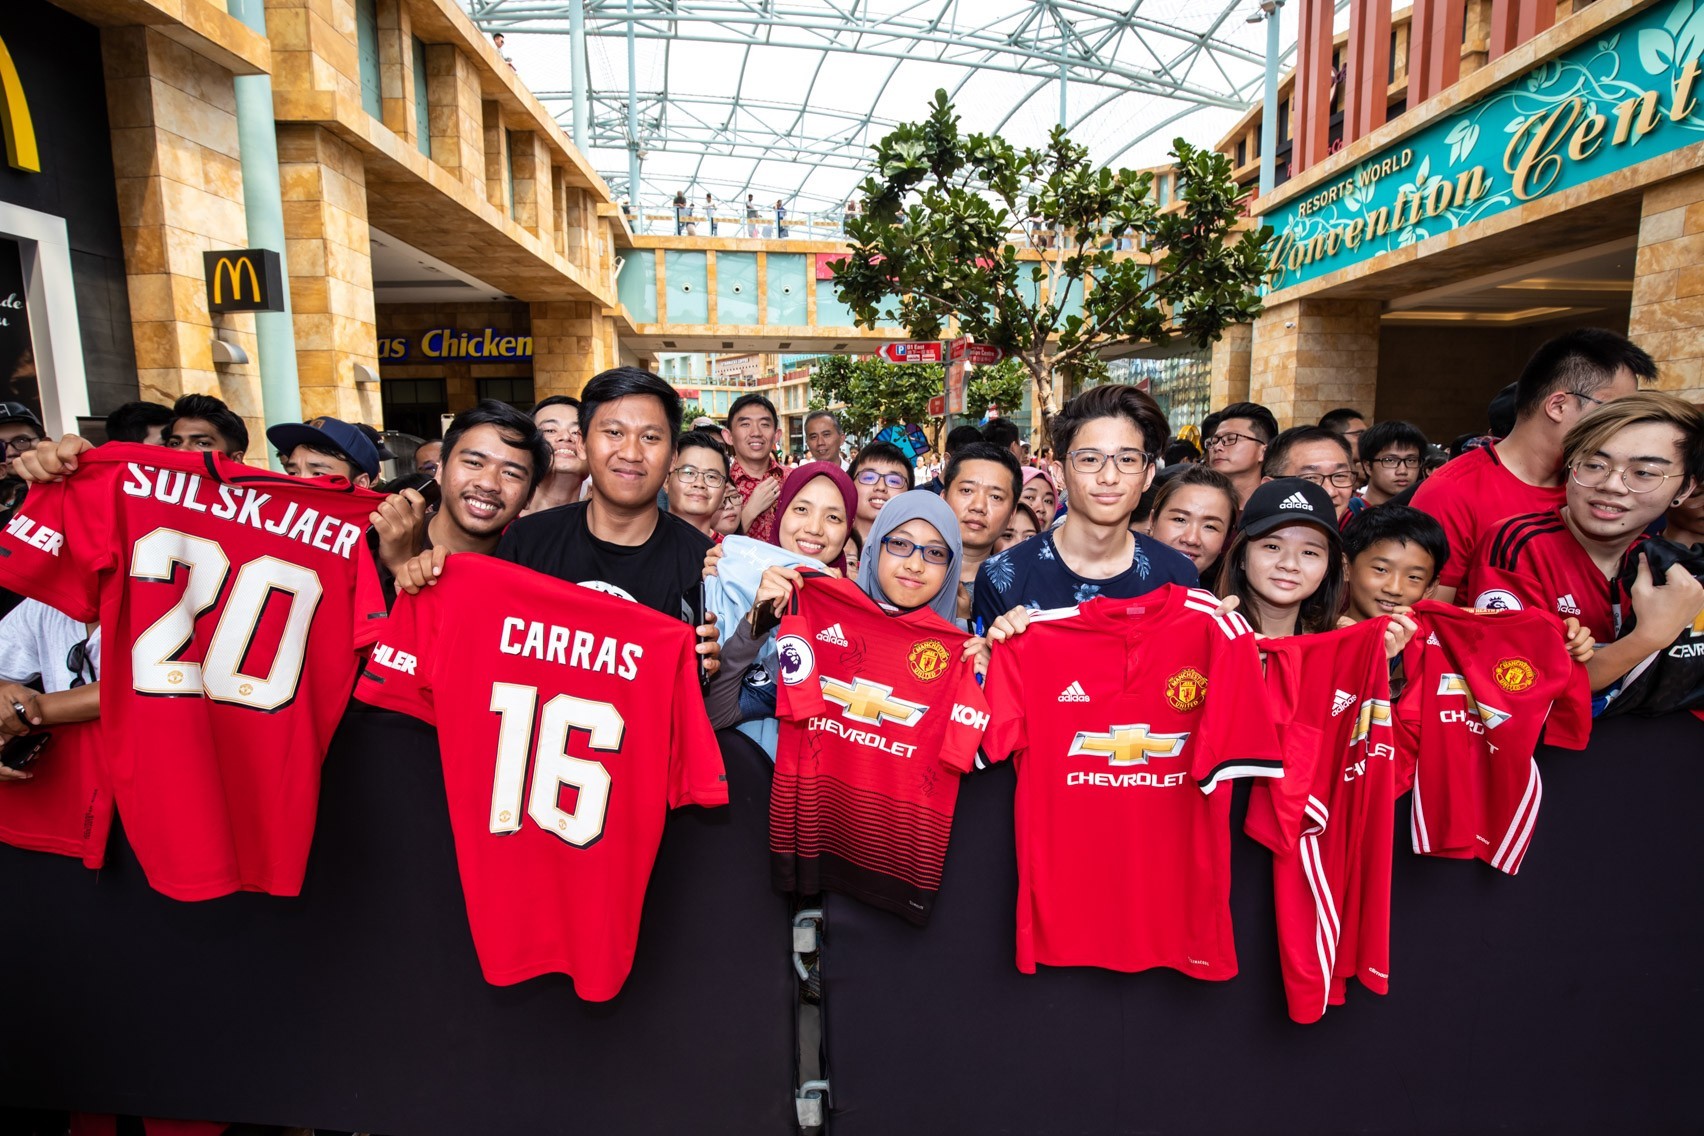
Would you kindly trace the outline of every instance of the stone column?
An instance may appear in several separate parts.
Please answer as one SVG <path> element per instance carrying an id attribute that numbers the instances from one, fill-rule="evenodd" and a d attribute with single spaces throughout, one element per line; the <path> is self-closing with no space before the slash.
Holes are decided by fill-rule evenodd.
<path id="1" fill-rule="evenodd" d="M 1343 405 L 1356 406 L 1370 413 L 1375 401 L 1378 365 L 1380 300 L 1301 299 L 1268 307 L 1253 324 L 1249 398 L 1272 409 L 1281 427 L 1315 423 L 1325 411 Z"/>
<path id="2" fill-rule="evenodd" d="M 1253 324 L 1236 324 L 1226 328 L 1221 338 L 1212 345 L 1211 366 L 1210 407 L 1215 410 L 1233 402 L 1249 400 Z"/>
<path id="3" fill-rule="evenodd" d="M 258 366 L 213 364 L 211 341 L 215 336 L 239 344 L 252 360 L 258 353 L 252 314 L 211 315 L 207 309 L 203 251 L 247 247 L 234 87 L 230 73 L 156 30 L 136 26 L 103 30 L 101 41 L 140 398 L 168 404 L 185 393 L 213 394 L 225 400 L 257 436 L 264 426 Z"/>
<path id="4" fill-rule="evenodd" d="M 418 144 L 415 108 L 414 40 L 410 13 L 407 4 L 399 0 L 379 0 L 377 10 L 382 112 L 385 126 L 412 145 Z"/>
<path id="5" fill-rule="evenodd" d="M 552 154 L 543 137 L 537 131 L 512 134 L 510 141 L 514 149 L 512 166 L 516 223 L 536 234 L 547 250 L 556 248 L 556 211 L 554 205 Z"/>
<path id="6" fill-rule="evenodd" d="M 1695 402 L 1704 401 L 1704 172 L 1693 172 L 1645 190 L 1629 322 L 1629 336 L 1652 355 L 1659 367 L 1658 388 Z"/>
<path id="7" fill-rule="evenodd" d="M 510 184 L 511 174 L 508 132 L 505 125 L 501 105 L 494 101 L 485 101 L 482 105 L 484 177 L 487 201 L 505 216 L 510 215 Z"/>
<path id="8" fill-rule="evenodd" d="M 378 365 L 370 240 L 364 166 L 359 152 L 322 126 L 280 123 L 278 140 L 303 416 L 325 415 L 379 425 L 381 412 L 376 384 L 358 390 L 354 364 L 363 364 L 376 374 Z"/>
<path id="9" fill-rule="evenodd" d="M 478 76 L 470 61 L 453 44 L 431 44 L 426 47 L 429 122 L 432 158 L 442 167 L 458 177 L 468 186 L 483 192 L 485 171 L 483 114 Z"/>
<path id="10" fill-rule="evenodd" d="M 578 301 L 532 302 L 531 323 L 534 340 L 533 368 L 535 396 L 539 398 L 560 394 L 578 396 L 587 381 L 601 371 L 615 365 L 606 328 L 598 326 L 611 322 L 600 316 L 594 303 Z"/>

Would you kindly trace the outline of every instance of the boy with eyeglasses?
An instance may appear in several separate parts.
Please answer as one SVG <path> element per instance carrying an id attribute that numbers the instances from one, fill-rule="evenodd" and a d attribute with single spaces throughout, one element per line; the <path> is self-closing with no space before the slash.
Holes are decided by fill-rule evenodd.
<path id="1" fill-rule="evenodd" d="M 1367 429 L 1360 440 L 1360 468 L 1366 484 L 1362 494 L 1350 500 L 1344 524 L 1368 508 L 1384 504 L 1413 487 L 1423 476 L 1423 461 L 1429 445 L 1425 435 L 1411 423 L 1395 420 L 1379 423 Z"/>
<path id="2" fill-rule="evenodd" d="M 846 554 L 850 572 L 855 572 L 877 515 L 887 501 L 913 488 L 915 474 L 909 458 L 893 444 L 882 442 L 870 442 L 854 456 L 850 470 L 858 496 L 858 505 Z"/>
<path id="3" fill-rule="evenodd" d="M 1343 435 L 1323 426 L 1297 426 L 1281 432 L 1268 446 L 1262 469 L 1263 481 L 1294 477 L 1313 482 L 1326 490 L 1332 501 L 1340 524 L 1345 516 L 1359 478 L 1351 463 L 1353 455 L 1350 445 Z"/>
<path id="4" fill-rule="evenodd" d="M 986 560 L 976 578 L 973 607 L 977 626 L 986 627 L 1014 608 L 1038 610 L 1073 606 L 1102 594 L 1120 599 L 1139 596 L 1169 583 L 1197 586 L 1198 574 L 1187 556 L 1148 536 L 1130 531 L 1128 520 L 1155 475 L 1155 459 L 1168 442 L 1169 425 L 1152 397 L 1132 386 L 1111 384 L 1091 388 L 1070 401 L 1051 421 L 1055 473 L 1067 491 L 1070 508 L 1061 524 Z"/>
<path id="5" fill-rule="evenodd" d="M 715 435 L 707 431 L 693 430 L 681 435 L 667 486 L 668 509 L 670 513 L 681 518 L 719 544 L 722 538 L 715 525 L 725 503 L 729 469 L 729 455 Z"/>

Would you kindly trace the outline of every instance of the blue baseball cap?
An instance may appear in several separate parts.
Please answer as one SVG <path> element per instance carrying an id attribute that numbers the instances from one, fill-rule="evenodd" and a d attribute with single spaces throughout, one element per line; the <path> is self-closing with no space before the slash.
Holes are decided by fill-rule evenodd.
<path id="1" fill-rule="evenodd" d="M 269 427 L 266 433 L 268 441 L 282 454 L 288 454 L 298 446 L 305 445 L 338 451 L 358 469 L 374 479 L 379 476 L 380 458 L 377 448 L 357 426 L 325 415 L 300 423 L 288 423 Z"/>

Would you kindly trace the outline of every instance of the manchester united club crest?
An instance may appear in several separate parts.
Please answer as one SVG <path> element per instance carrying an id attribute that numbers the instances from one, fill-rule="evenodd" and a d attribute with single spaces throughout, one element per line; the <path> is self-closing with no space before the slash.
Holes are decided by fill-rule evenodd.
<path id="1" fill-rule="evenodd" d="M 923 681 L 933 681 L 945 673 L 951 660 L 950 654 L 942 642 L 937 639 L 931 639 L 917 642 L 909 652 L 908 661 L 911 671 L 916 678 Z"/>
<path id="2" fill-rule="evenodd" d="M 1536 679 L 1536 670 L 1531 662 L 1522 657 L 1512 657 L 1498 661 L 1493 672 L 1493 678 L 1504 691 L 1512 693 L 1524 692 L 1532 686 Z"/>
<path id="3" fill-rule="evenodd" d="M 1207 685 L 1207 678 L 1195 668 L 1186 668 L 1173 674 L 1166 682 L 1166 697 L 1168 702 L 1174 709 L 1184 712 L 1196 710 L 1203 704 Z"/>

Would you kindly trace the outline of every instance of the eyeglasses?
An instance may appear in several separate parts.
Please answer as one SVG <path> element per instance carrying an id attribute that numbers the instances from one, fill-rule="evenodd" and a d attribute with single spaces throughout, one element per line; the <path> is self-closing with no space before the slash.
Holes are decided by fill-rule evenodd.
<path id="1" fill-rule="evenodd" d="M 1305 473 L 1290 475 L 1323 487 L 1327 485 L 1337 488 L 1353 488 L 1359 479 L 1353 471 L 1341 470 L 1329 474 Z"/>
<path id="2" fill-rule="evenodd" d="M 689 485 L 703 483 L 707 488 L 714 489 L 722 487 L 729 479 L 721 472 L 689 466 L 682 466 L 670 471 L 684 484 Z"/>
<path id="3" fill-rule="evenodd" d="M 1592 489 L 1604 487 L 1612 475 L 1619 474 L 1623 485 L 1629 493 L 1640 495 L 1659 490 L 1668 479 L 1682 476 L 1682 473 L 1663 473 L 1659 467 L 1650 464 L 1616 467 L 1600 459 L 1585 459 L 1575 463 L 1571 468 L 1571 475 L 1574 481 L 1585 488 Z"/>
<path id="4" fill-rule="evenodd" d="M 887 536 L 882 538 L 881 545 L 888 554 L 902 560 L 910 558 L 914 552 L 920 552 L 925 563 L 937 565 L 949 565 L 952 555 L 951 550 L 943 546 L 935 545 L 922 545 L 901 537 Z"/>
<path id="5" fill-rule="evenodd" d="M 1067 452 L 1066 456 L 1070 466 L 1076 472 L 1087 475 L 1099 473 L 1108 461 L 1114 461 L 1118 473 L 1122 475 L 1134 475 L 1142 473 L 1149 466 L 1150 456 L 1140 450 L 1125 449 L 1113 454 L 1091 449 L 1080 449 Z"/>
<path id="6" fill-rule="evenodd" d="M 69 689 L 74 689 L 93 681 L 93 662 L 88 650 L 88 640 L 86 639 L 73 645 L 67 655 L 65 663 L 66 670 L 74 676 L 69 685 Z M 85 672 L 90 676 L 85 678 Z"/>
<path id="7" fill-rule="evenodd" d="M 871 469 L 865 469 L 856 475 L 855 480 L 859 485 L 873 486 L 879 483 L 884 483 L 889 487 L 895 489 L 903 489 L 906 485 L 906 480 L 903 475 L 895 473 L 884 473 Z"/>
<path id="8" fill-rule="evenodd" d="M 1245 441 L 1254 442 L 1261 442 L 1256 437 L 1234 433 L 1228 433 L 1213 436 L 1205 439 L 1203 445 L 1208 450 L 1227 448 L 1231 448 Z"/>
<path id="9" fill-rule="evenodd" d="M 32 436 L 15 438 L 5 442 L 5 452 L 9 454 L 20 454 L 34 448 L 41 439 Z"/>
<path id="10" fill-rule="evenodd" d="M 1421 459 L 1418 455 L 1406 456 L 1385 455 L 1369 460 L 1373 463 L 1387 470 L 1391 470 L 1399 468 L 1409 469 L 1418 467 L 1421 463 Z"/>
<path id="11" fill-rule="evenodd" d="M 1606 405 L 1605 401 L 1576 390 L 1569 390 L 1568 393 L 1587 402 L 1596 406 Z"/>

